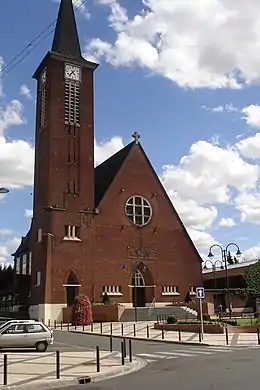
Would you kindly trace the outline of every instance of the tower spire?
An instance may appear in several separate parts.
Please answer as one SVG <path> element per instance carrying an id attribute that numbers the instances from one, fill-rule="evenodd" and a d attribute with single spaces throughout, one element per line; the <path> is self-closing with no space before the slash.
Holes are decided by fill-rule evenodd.
<path id="1" fill-rule="evenodd" d="M 54 36 L 52 47 L 52 52 L 54 52 L 70 58 L 77 59 L 82 59 L 80 44 L 78 34 L 77 28 L 73 6 L 72 0 L 61 0 L 60 5 L 56 26 Z"/>

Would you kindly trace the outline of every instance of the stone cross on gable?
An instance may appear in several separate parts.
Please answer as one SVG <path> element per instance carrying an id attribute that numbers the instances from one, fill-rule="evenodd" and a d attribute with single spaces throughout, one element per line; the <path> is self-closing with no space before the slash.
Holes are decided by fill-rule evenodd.
<path id="1" fill-rule="evenodd" d="M 137 131 L 133 133 L 132 136 L 133 137 L 136 144 L 138 144 L 139 143 L 140 135 Z"/>

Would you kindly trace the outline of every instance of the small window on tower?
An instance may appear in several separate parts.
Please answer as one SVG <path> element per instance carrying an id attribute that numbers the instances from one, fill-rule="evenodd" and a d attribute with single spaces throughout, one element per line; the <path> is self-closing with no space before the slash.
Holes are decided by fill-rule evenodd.
<path id="1" fill-rule="evenodd" d="M 40 87 L 39 91 L 40 103 L 40 127 L 41 129 L 45 128 L 46 124 L 46 75 L 47 77 L 46 68 L 42 73 L 40 79 Z"/>
<path id="2" fill-rule="evenodd" d="M 72 240 L 79 241 L 80 239 L 80 227 L 77 226 L 67 225 L 65 227 L 65 235 L 64 240 Z"/>
<path id="3" fill-rule="evenodd" d="M 65 86 L 65 124 L 76 126 L 80 126 L 80 85 L 78 82 L 72 81 L 66 81 Z"/>

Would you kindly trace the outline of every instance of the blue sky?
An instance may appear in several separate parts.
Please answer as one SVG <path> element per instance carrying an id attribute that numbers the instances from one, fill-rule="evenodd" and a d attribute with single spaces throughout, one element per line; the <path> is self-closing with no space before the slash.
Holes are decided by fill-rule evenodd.
<path id="1" fill-rule="evenodd" d="M 259 161 L 260 157 L 260 108 L 259 96 L 260 62 L 259 58 L 260 28 L 258 19 L 260 4 L 257 0 L 240 1 L 232 2 L 221 0 L 182 2 L 173 0 L 89 0 L 78 9 L 76 13 L 83 53 L 87 58 L 97 60 L 101 65 L 95 73 L 95 107 L 96 163 L 101 162 L 129 142 L 134 131 L 141 132 L 141 142 L 153 164 L 200 253 L 206 253 L 210 245 L 216 242 L 224 245 L 234 240 L 241 247 L 245 260 L 260 255 L 259 227 L 260 223 Z M 32 186 L 34 150 L 35 96 L 36 82 L 30 77 L 51 45 L 52 33 L 20 63 L 20 57 L 0 75 L 0 185 L 10 188 L 10 193 L 0 198 L 0 261 L 10 262 L 10 254 L 18 245 L 21 235 L 25 235 L 29 225 L 32 206 Z M 56 19 L 59 1 L 51 0 L 40 1 L 28 0 L 21 2 L 11 0 L 2 4 L 0 23 L 0 68 L 4 67 L 44 29 Z M 77 7 L 83 0 L 77 0 Z"/>

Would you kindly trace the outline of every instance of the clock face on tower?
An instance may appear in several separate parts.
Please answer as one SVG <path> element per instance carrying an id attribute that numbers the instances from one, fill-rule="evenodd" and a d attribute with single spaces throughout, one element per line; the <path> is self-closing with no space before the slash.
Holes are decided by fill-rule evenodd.
<path id="1" fill-rule="evenodd" d="M 65 64 L 65 78 L 68 79 L 76 81 L 81 81 L 81 68 L 77 66 L 68 64 Z"/>

